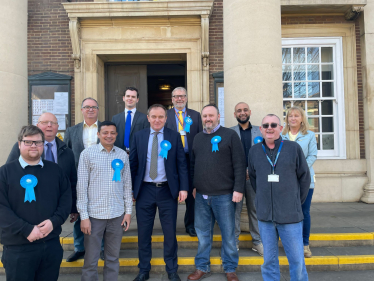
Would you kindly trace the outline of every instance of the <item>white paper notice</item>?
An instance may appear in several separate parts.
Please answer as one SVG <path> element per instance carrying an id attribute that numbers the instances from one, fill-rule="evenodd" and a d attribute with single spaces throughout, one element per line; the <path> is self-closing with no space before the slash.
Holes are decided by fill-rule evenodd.
<path id="1" fill-rule="evenodd" d="M 40 115 L 46 112 L 53 112 L 53 108 L 54 104 L 53 105 L 54 100 L 52 99 L 34 99 L 36 100 L 32 100 L 32 106 L 33 114 L 31 115 Z"/>
<path id="2" fill-rule="evenodd" d="M 68 92 L 55 92 L 54 94 L 53 113 L 56 114 L 68 114 L 69 105 L 68 98 Z"/>
<path id="3" fill-rule="evenodd" d="M 41 116 L 37 115 L 33 115 L 32 118 L 32 123 L 35 127 L 37 125 L 39 117 Z"/>
<path id="4" fill-rule="evenodd" d="M 61 115 L 57 114 L 54 116 L 56 116 L 59 126 L 58 130 L 66 130 L 66 122 L 65 115 Z"/>
<path id="5" fill-rule="evenodd" d="M 220 113 L 220 124 L 221 126 L 225 126 L 225 118 L 224 101 L 224 87 L 219 87 L 218 90 L 218 106 Z"/>

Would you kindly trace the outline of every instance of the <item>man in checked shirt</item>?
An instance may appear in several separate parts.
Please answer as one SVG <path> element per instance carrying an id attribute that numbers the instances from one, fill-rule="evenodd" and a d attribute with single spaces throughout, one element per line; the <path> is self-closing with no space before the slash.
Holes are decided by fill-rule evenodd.
<path id="1" fill-rule="evenodd" d="M 98 128 L 98 136 L 100 143 L 92 146 L 84 150 L 81 154 L 78 167 L 77 200 L 77 208 L 81 218 L 81 230 L 85 234 L 84 241 L 86 251 L 81 281 L 93 281 L 98 280 L 97 263 L 99 259 L 102 238 L 105 234 L 105 248 L 104 281 L 109 281 L 118 280 L 119 266 L 119 255 L 122 237 L 122 225 L 126 232 L 130 226 L 132 207 L 132 187 L 129 161 L 127 153 L 114 145 L 117 136 L 116 125 L 109 121 L 103 121 Z M 123 163 L 123 168 L 119 170 L 120 174 L 120 181 L 115 181 L 114 175 L 115 171 L 112 167 L 112 161 Z"/>

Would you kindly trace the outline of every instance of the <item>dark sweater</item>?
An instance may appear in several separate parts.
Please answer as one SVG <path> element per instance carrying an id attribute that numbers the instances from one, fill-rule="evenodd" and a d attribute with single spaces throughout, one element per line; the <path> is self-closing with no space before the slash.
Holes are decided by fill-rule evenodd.
<path id="1" fill-rule="evenodd" d="M 193 180 L 193 186 L 200 194 L 207 195 L 223 195 L 231 193 L 235 191 L 242 193 L 244 192 L 245 184 L 246 164 L 243 156 L 244 154 L 243 146 L 240 139 L 235 131 L 221 126 L 215 133 L 207 134 L 201 132 L 196 135 L 194 140 L 191 158 L 191 177 Z M 219 151 L 212 153 L 212 148 L 211 139 L 215 136 L 221 136 L 221 141 L 218 145 Z"/>
<path id="2" fill-rule="evenodd" d="M 31 242 L 34 243 L 39 243 L 59 236 L 61 232 L 61 226 L 67 218 L 70 212 L 72 201 L 71 190 L 69 180 L 63 171 L 57 164 L 43 160 L 44 168 L 39 165 L 22 168 L 18 160 L 14 160 L 0 168 L 0 215 L 1 243 L 5 245 L 17 245 L 30 243 L 27 239 L 34 227 L 45 220 L 50 219 L 53 225 L 53 231 L 45 238 Z M 24 202 L 25 194 L 25 190 L 20 183 L 20 179 L 27 174 L 33 174 L 38 180 L 38 184 L 34 189 L 36 201 L 28 202 Z"/>
<path id="3" fill-rule="evenodd" d="M 303 152 L 299 144 L 295 142 L 284 140 L 283 145 L 275 169 L 275 174 L 279 175 L 279 182 L 268 182 L 268 175 L 272 173 L 272 167 L 268 161 L 261 145 L 264 144 L 268 155 L 274 163 L 277 152 L 281 142 L 281 137 L 275 143 L 275 147 L 272 151 L 267 147 L 264 141 L 255 145 L 250 149 L 249 154 L 248 172 L 252 186 L 256 193 L 255 202 L 258 220 L 268 222 L 272 221 L 280 224 L 295 223 L 302 221 L 303 217 L 301 206 L 308 194 L 311 179 L 309 169 Z"/>

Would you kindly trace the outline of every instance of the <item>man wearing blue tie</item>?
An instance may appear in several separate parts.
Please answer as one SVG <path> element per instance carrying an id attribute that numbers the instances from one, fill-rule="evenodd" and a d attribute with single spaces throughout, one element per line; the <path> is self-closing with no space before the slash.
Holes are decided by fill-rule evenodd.
<path id="1" fill-rule="evenodd" d="M 139 274 L 133 281 L 144 281 L 149 279 L 150 263 L 152 256 L 151 238 L 156 211 L 158 209 L 164 236 L 164 259 L 169 280 L 176 281 L 181 281 L 177 273 L 178 265 L 176 231 L 176 226 L 178 202 L 183 202 L 187 197 L 189 187 L 187 165 L 186 159 L 181 139 L 180 134 L 170 129 L 164 127 L 166 120 L 166 110 L 164 106 L 157 104 L 153 104 L 148 110 L 148 118 L 151 128 L 142 130 L 136 133 L 131 144 L 130 163 L 134 197 L 136 200 L 136 212 L 138 231 L 138 236 Z"/>
<path id="2" fill-rule="evenodd" d="M 114 145 L 124 150 L 129 154 L 130 146 L 133 136 L 136 132 L 149 127 L 149 123 L 145 114 L 137 111 L 136 106 L 139 101 L 139 94 L 138 90 L 134 87 L 127 87 L 124 92 L 123 100 L 125 104 L 125 111 L 120 113 L 112 117 L 112 122 L 116 124 L 118 132 L 118 136 Z"/>

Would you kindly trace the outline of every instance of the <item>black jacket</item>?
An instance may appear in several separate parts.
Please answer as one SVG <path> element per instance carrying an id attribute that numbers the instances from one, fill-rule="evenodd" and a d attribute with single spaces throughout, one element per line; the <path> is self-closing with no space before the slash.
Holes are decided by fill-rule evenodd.
<path id="1" fill-rule="evenodd" d="M 76 203 L 77 195 L 76 191 L 77 177 L 77 172 L 74 159 L 74 155 L 71 149 L 67 147 L 67 145 L 56 136 L 57 152 L 57 163 L 62 169 L 65 173 L 70 181 L 72 194 L 72 202 L 71 213 L 77 213 Z M 9 163 L 16 159 L 20 158 L 20 152 L 18 142 L 16 142 L 11 151 L 6 162 Z M 44 160 L 44 151 L 42 157 Z"/>
<path id="2" fill-rule="evenodd" d="M 275 158 L 282 139 L 275 140 L 275 147 L 271 155 L 271 151 L 266 145 L 264 141 L 253 146 L 249 152 L 249 157 L 248 171 L 252 186 L 256 194 L 255 202 L 258 220 L 268 222 L 272 221 L 280 224 L 297 223 L 303 220 L 303 215 L 301 205 L 305 201 L 308 194 L 311 180 L 309 169 L 303 151 L 298 143 L 284 140 L 283 145 L 275 169 L 275 174 L 279 175 L 279 182 L 268 182 L 268 175 L 272 173 L 272 166 L 268 161 L 262 147 L 264 145 L 269 156 L 274 163 Z"/>

